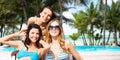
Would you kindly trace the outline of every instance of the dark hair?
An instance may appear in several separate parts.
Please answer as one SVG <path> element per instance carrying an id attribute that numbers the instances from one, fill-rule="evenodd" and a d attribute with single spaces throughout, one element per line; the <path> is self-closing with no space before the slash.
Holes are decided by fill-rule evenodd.
<path id="1" fill-rule="evenodd" d="M 40 39 L 41 41 L 42 35 L 42 31 L 39 25 L 35 24 L 29 24 L 26 34 L 26 38 L 24 43 L 26 47 L 28 48 L 26 45 L 30 45 L 31 41 L 29 38 L 29 33 L 32 28 L 35 28 L 39 30 L 39 37 L 37 41 L 36 40 L 36 44 L 37 48 L 40 48 L 39 43 Z"/>
<path id="2" fill-rule="evenodd" d="M 50 11 L 52 11 L 52 15 L 49 21 L 48 21 L 49 22 L 51 19 L 53 19 L 53 18 L 57 18 L 57 17 L 53 11 L 53 9 L 50 6 L 44 6 L 44 7 L 42 7 L 42 9 L 40 10 L 40 14 L 46 8 L 50 9 Z M 41 17 L 39 16 L 39 17 Z M 38 15 L 39 15 L 39 14 Z"/>

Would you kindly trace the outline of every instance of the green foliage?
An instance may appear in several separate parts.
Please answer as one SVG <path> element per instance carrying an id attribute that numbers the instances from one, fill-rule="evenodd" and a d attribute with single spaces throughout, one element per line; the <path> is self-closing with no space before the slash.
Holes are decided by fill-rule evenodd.
<path id="1" fill-rule="evenodd" d="M 79 34 L 77 33 L 72 33 L 74 34 L 70 35 L 70 38 L 75 41 L 79 38 Z"/>
<path id="2" fill-rule="evenodd" d="M 72 40 L 74 41 L 74 45 L 76 45 L 75 42 L 79 37 L 81 35 L 77 33 L 73 33 L 72 35 L 69 35 Z"/>

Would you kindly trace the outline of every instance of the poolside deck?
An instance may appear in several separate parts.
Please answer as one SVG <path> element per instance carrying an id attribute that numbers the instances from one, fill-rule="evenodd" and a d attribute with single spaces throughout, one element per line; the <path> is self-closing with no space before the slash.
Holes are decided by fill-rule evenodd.
<path id="1" fill-rule="evenodd" d="M 120 60 L 120 52 L 79 52 L 81 56 L 84 60 Z M 11 52 L 0 52 L 0 60 L 12 60 L 11 55 L 10 56 Z"/>
<path id="2" fill-rule="evenodd" d="M 84 60 L 120 60 L 120 52 L 79 52 L 81 56 Z"/>
<path id="3" fill-rule="evenodd" d="M 81 56 L 84 60 L 120 60 L 120 52 L 112 52 L 108 51 L 110 52 L 106 51 L 102 51 L 104 52 L 100 51 L 98 52 L 79 52 Z M 15 60 L 11 58 L 11 52 L 0 52 L 0 60 Z"/>
<path id="4" fill-rule="evenodd" d="M 0 60 L 11 60 L 11 54 L 10 56 L 11 52 L 0 52 Z"/>

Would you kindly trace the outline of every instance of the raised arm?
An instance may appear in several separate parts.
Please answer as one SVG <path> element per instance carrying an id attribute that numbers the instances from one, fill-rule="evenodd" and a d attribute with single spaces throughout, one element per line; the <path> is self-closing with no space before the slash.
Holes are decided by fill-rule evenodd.
<path id="1" fill-rule="evenodd" d="M 25 35 L 25 33 L 26 29 L 24 29 L 16 33 L 8 35 L 4 37 L 0 38 L 0 42 L 7 45 L 17 47 L 18 45 L 18 41 L 11 41 L 10 39 L 14 38 L 18 36 Z"/>
<path id="2" fill-rule="evenodd" d="M 40 18 L 36 17 L 30 17 L 28 20 L 27 25 L 35 23 L 36 24 L 41 25 L 41 23 Z"/>
<path id="3" fill-rule="evenodd" d="M 74 47 L 72 43 L 68 41 L 67 44 L 69 51 L 73 56 L 76 60 L 84 60 L 82 58 L 79 54 L 74 48 Z"/>
<path id="4" fill-rule="evenodd" d="M 35 23 L 35 19 L 36 21 L 35 17 L 30 17 L 28 20 L 27 25 L 34 23 Z"/>

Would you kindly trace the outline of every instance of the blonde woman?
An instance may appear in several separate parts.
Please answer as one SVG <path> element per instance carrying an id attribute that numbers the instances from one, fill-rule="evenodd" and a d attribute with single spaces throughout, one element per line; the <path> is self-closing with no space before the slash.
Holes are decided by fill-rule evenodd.
<path id="1" fill-rule="evenodd" d="M 46 39 L 45 39 L 48 44 L 50 44 L 50 46 L 51 46 L 49 51 L 46 56 L 46 60 L 71 60 L 69 58 L 69 54 L 72 54 L 75 59 L 78 60 L 82 60 L 82 59 L 75 49 L 74 48 L 73 44 L 67 40 L 64 39 L 64 35 L 62 25 L 59 21 L 59 19 L 58 21 L 55 17 L 55 19 L 51 20 L 47 27 Z"/>

